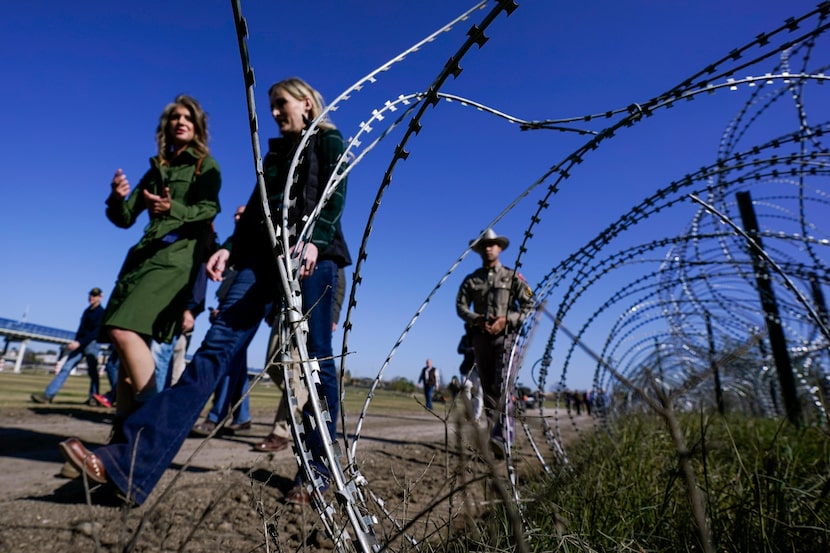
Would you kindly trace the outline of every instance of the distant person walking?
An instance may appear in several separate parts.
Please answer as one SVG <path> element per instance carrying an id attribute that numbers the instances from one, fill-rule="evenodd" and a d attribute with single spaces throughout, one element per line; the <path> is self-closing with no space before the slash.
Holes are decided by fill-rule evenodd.
<path id="1" fill-rule="evenodd" d="M 425 397 L 425 405 L 427 409 L 433 409 L 432 399 L 440 379 L 438 369 L 432 365 L 432 361 L 428 358 L 426 361 L 426 366 L 422 368 L 418 381 L 419 384 L 422 383 Z"/>
<path id="2" fill-rule="evenodd" d="M 99 392 L 98 356 L 99 350 L 97 339 L 100 331 L 105 309 L 101 308 L 102 292 L 100 288 L 95 287 L 89 291 L 89 305 L 83 312 L 74 340 L 67 345 L 68 356 L 56 375 L 47 387 L 43 394 L 32 394 L 30 399 L 36 403 L 51 403 L 64 384 L 70 373 L 84 357 L 87 363 L 87 370 L 90 380 L 89 396 L 87 402 L 91 405 L 98 405 L 93 396 Z"/>
<path id="3" fill-rule="evenodd" d="M 485 399 L 485 410 L 491 430 L 491 445 L 495 455 L 501 458 L 512 438 L 512 390 L 515 374 L 507 375 L 508 357 L 516 338 L 517 333 L 532 306 L 532 292 L 522 277 L 515 271 L 502 265 L 499 260 L 500 253 L 509 246 L 509 241 L 506 237 L 497 235 L 489 228 L 471 247 L 481 257 L 482 267 L 467 276 L 461 284 L 456 301 L 457 314 L 468 324 L 477 367 Z"/>

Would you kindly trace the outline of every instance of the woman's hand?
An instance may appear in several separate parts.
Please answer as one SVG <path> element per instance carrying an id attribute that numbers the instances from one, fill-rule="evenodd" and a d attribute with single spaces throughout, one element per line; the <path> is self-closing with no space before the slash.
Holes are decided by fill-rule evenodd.
<path id="1" fill-rule="evenodd" d="M 212 280 L 217 282 L 222 280 L 222 276 L 226 268 L 227 262 L 230 256 L 230 252 L 224 248 L 219 248 L 209 259 L 206 264 L 206 269 L 208 277 Z"/>
<path id="2" fill-rule="evenodd" d="M 111 182 L 112 196 L 122 199 L 124 199 L 129 195 L 130 189 L 129 183 L 121 168 L 118 168 Z"/>
<path id="3" fill-rule="evenodd" d="M 301 252 L 303 255 L 302 261 L 300 267 L 299 278 L 302 279 L 312 274 L 315 270 L 318 256 L 318 247 L 312 243 L 305 244 L 301 243 L 295 246 L 295 252 Z"/>
<path id="4" fill-rule="evenodd" d="M 171 208 L 171 199 L 169 193 L 169 187 L 165 187 L 163 193 L 161 196 L 151 193 L 143 189 L 143 193 L 146 207 L 149 212 L 153 214 L 161 214 L 169 212 Z"/>

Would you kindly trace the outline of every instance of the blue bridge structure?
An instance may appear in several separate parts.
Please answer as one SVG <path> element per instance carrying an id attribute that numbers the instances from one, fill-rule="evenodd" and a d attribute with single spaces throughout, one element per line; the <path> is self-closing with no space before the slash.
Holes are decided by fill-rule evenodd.
<path id="1" fill-rule="evenodd" d="M 5 358 L 11 343 L 19 342 L 21 346 L 15 359 L 14 373 L 20 373 L 22 362 L 27 345 L 31 341 L 57 344 L 63 346 L 73 341 L 75 336 L 75 331 L 62 329 L 4 318 L 0 318 L 0 335 L 6 340 L 0 358 L 0 370 L 4 370 Z M 248 367 L 248 375 L 256 375 L 264 370 L 260 367 Z M 108 344 L 101 344 L 104 352 L 108 352 Z M 185 358 L 189 361 L 192 355 L 188 353 Z M 269 378 L 266 373 L 265 380 Z"/>
<path id="2" fill-rule="evenodd" d="M 3 318 L 0 318 L 0 334 L 5 340 L 2 356 L 3 363 L 0 367 L 0 371 L 5 363 L 5 358 L 10 344 L 16 342 L 21 344 L 15 360 L 14 372 L 19 374 L 26 347 L 30 341 L 58 344 L 62 346 L 74 341 L 75 331 L 59 329 L 31 323 Z"/>

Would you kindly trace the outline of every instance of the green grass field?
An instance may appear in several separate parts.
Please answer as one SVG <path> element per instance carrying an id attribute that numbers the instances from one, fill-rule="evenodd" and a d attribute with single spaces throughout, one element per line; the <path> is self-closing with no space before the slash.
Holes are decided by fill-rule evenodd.
<path id="1" fill-rule="evenodd" d="M 54 375 L 45 369 L 24 368 L 20 374 L 14 374 L 9 367 L 0 373 L 0 408 L 31 406 L 30 395 L 34 393 L 42 393 Z M 383 390 L 377 390 L 371 404 L 371 413 L 423 413 L 423 408 L 409 395 Z M 89 380 L 85 373 L 69 377 L 52 405 L 57 406 L 69 404 L 83 405 L 87 399 Z M 268 380 L 262 380 L 255 385 L 250 397 L 250 408 L 254 413 L 275 409 L 280 397 L 281 391 Z M 347 413 L 357 415 L 362 407 L 368 392 L 368 388 L 346 387 L 344 405 Z M 101 389 L 106 392 L 110 389 L 105 375 L 101 375 Z M 99 409 L 94 406 L 89 409 Z"/>

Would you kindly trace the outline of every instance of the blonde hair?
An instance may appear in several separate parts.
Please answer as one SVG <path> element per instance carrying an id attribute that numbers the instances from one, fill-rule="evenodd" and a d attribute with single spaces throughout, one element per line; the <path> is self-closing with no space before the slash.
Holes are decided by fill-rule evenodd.
<path id="1" fill-rule="evenodd" d="M 194 137 L 189 146 L 200 157 L 209 156 L 207 122 L 207 116 L 197 100 L 187 95 L 182 94 L 175 97 L 173 102 L 167 105 L 161 114 L 156 132 L 156 139 L 159 160 L 162 165 L 168 165 L 172 159 L 174 151 L 174 146 L 169 132 L 169 121 L 177 107 L 181 106 L 186 108 L 190 113 L 194 127 Z"/>
<path id="2" fill-rule="evenodd" d="M 308 97 L 311 101 L 311 109 L 309 115 L 310 120 L 316 119 L 325 109 L 325 103 L 321 94 L 302 79 L 298 77 L 289 77 L 272 85 L 269 89 L 269 96 L 273 93 L 275 89 L 282 89 L 292 96 L 297 100 L 303 100 Z M 327 115 L 319 121 L 318 127 L 322 129 L 335 129 L 336 127 Z"/>

